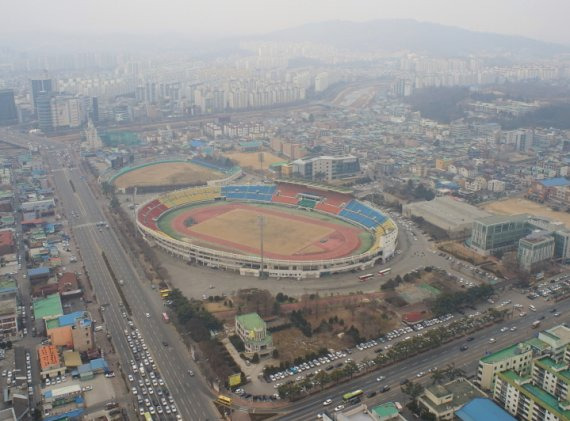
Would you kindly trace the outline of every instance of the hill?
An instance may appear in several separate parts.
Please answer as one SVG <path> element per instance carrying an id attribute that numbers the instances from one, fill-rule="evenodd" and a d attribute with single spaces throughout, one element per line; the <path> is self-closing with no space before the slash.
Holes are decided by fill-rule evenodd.
<path id="1" fill-rule="evenodd" d="M 570 52 L 570 46 L 555 44 L 522 37 L 472 31 L 456 27 L 404 19 L 376 20 L 365 22 L 333 21 L 307 24 L 270 33 L 254 38 L 259 40 L 297 42 L 310 42 L 331 45 L 341 49 L 364 51 L 375 51 L 379 50 L 390 51 L 406 50 L 443 56 L 461 56 L 478 53 L 500 53 L 505 52 L 526 56 L 547 56 L 566 52 Z"/>

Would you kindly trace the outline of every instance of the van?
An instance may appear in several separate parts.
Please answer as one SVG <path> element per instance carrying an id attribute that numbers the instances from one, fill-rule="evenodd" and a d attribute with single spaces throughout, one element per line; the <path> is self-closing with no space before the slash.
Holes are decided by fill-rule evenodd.
<path id="1" fill-rule="evenodd" d="M 99 325 L 97 326 L 96 326 L 94 330 L 97 332 L 102 331 L 103 329 L 103 325 Z"/>

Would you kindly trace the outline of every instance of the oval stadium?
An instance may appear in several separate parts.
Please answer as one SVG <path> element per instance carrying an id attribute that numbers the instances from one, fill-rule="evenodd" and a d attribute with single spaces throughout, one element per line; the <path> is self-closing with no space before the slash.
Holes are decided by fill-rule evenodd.
<path id="1" fill-rule="evenodd" d="M 136 212 L 136 225 L 147 241 L 157 245 L 169 253 L 192 263 L 236 271 L 243 275 L 260 276 L 261 272 L 271 277 L 317 278 L 325 275 L 370 268 L 377 262 L 389 259 L 395 252 L 398 232 L 395 224 L 389 217 L 370 204 L 357 200 L 348 191 L 305 183 L 279 182 L 275 184 L 207 186 L 178 190 L 160 195 L 140 205 Z"/>

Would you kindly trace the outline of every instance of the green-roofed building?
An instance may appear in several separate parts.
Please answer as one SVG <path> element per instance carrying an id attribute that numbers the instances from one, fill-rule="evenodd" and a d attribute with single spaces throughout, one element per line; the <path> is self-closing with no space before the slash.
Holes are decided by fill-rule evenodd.
<path id="1" fill-rule="evenodd" d="M 34 315 L 36 319 L 40 319 L 49 320 L 63 315 L 63 310 L 61 300 L 59 293 L 49 295 L 45 298 L 34 301 L 33 305 L 34 311 Z"/>
<path id="2" fill-rule="evenodd" d="M 12 298 L 16 297 L 18 291 L 17 284 L 16 280 L 12 278 L 0 278 L 0 299 Z"/>
<path id="3" fill-rule="evenodd" d="M 257 353 L 261 357 L 270 355 L 273 349 L 272 336 L 268 334 L 266 324 L 257 313 L 250 313 L 248 314 L 236 316 L 235 321 L 235 326 L 236 332 L 243 342 L 245 346 L 245 356 L 252 356 Z"/>
<path id="4" fill-rule="evenodd" d="M 535 420 L 566 421 L 570 420 L 570 403 L 567 398 L 563 398 L 559 384 L 553 394 L 542 388 L 539 384 L 547 381 L 540 377 L 541 370 L 535 371 L 533 366 L 533 376 L 521 376 L 514 372 L 509 370 L 498 374 L 494 392 L 494 400 L 501 404 L 508 412 L 522 420 Z M 543 363 L 541 365 L 549 365 L 550 363 Z M 567 388 L 564 393 L 567 397 Z"/>
<path id="5" fill-rule="evenodd" d="M 524 373 L 529 372 L 533 355 L 533 349 L 530 345 L 523 342 L 501 349 L 482 358 L 479 363 L 477 381 L 480 387 L 484 390 L 493 390 L 496 375 L 502 371 L 513 370 L 518 373 Z"/>
<path id="6" fill-rule="evenodd" d="M 399 410 L 395 403 L 391 402 L 388 402 L 374 407 L 370 410 L 373 414 L 377 416 L 379 421 L 391 420 L 398 419 L 402 419 L 399 413 Z"/>

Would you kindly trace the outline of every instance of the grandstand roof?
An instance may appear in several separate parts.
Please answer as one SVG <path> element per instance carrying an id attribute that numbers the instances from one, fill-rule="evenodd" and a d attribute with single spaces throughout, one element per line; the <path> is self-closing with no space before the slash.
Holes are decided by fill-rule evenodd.
<path id="1" fill-rule="evenodd" d="M 286 179 L 277 180 L 278 183 L 291 184 L 312 187 L 318 189 L 340 193 L 348 194 L 352 194 L 353 190 L 347 187 L 341 186 L 334 186 L 326 184 L 322 184 L 317 182 L 306 180 Z"/>

